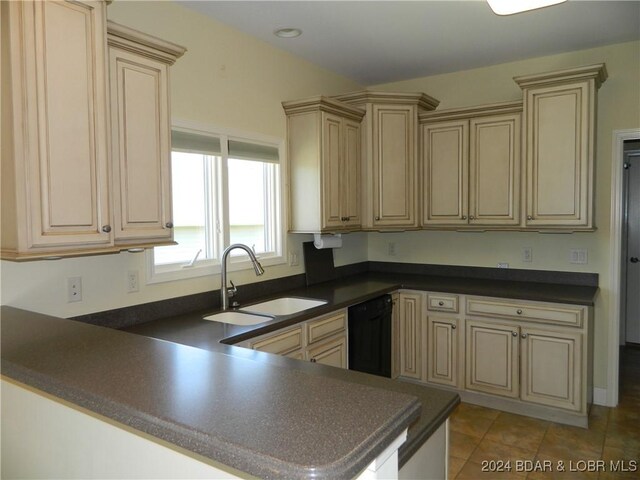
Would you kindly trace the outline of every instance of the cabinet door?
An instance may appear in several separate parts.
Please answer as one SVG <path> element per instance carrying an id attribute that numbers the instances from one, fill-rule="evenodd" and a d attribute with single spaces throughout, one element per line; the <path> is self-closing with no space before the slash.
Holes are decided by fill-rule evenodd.
<path id="1" fill-rule="evenodd" d="M 392 293 L 392 306 L 393 304 L 392 316 L 392 378 L 397 378 L 400 374 L 400 360 L 401 356 L 400 339 L 400 314 L 399 293 Z"/>
<path id="2" fill-rule="evenodd" d="M 345 335 L 342 335 L 335 338 L 308 350 L 308 357 L 311 362 L 347 369 L 348 368 L 347 351 L 347 339 Z"/>
<path id="3" fill-rule="evenodd" d="M 582 388 L 582 337 L 581 333 L 547 331 L 539 329 L 522 328 L 521 333 L 522 342 L 521 393 L 521 399 L 533 403 L 562 408 L 575 411 L 580 411 L 584 403 L 581 396 Z"/>
<path id="4" fill-rule="evenodd" d="M 470 123 L 469 204 L 469 223 L 480 225 L 518 225 L 520 220 L 519 210 L 520 180 L 520 114 L 495 116 L 472 119 Z"/>
<path id="5" fill-rule="evenodd" d="M 373 105 L 373 181 L 374 227 L 417 227 L 416 209 L 417 211 L 416 192 L 417 166 L 415 148 L 416 111 L 414 106 Z"/>
<path id="6" fill-rule="evenodd" d="M 458 357 L 459 353 L 458 348 L 458 319 L 453 318 L 428 316 L 427 321 L 427 343 L 426 380 L 430 382 L 454 387 L 458 387 Z"/>
<path id="7" fill-rule="evenodd" d="M 421 322 L 423 307 L 423 294 L 417 293 L 401 293 L 399 299 L 400 326 L 399 331 L 400 355 L 400 376 L 421 379 L 421 353 L 422 347 Z"/>
<path id="8" fill-rule="evenodd" d="M 466 389 L 514 398 L 519 396 L 518 346 L 519 338 L 518 327 L 471 320 L 466 320 Z"/>
<path id="9" fill-rule="evenodd" d="M 322 112 L 322 225 L 323 229 L 343 226 L 341 201 L 342 203 L 342 159 L 342 119 L 337 116 Z"/>
<path id="10" fill-rule="evenodd" d="M 353 228 L 358 228 L 361 224 L 361 190 L 360 186 L 361 180 L 360 176 L 361 154 L 361 132 L 359 123 L 349 120 L 344 120 L 343 139 L 344 146 L 343 151 L 342 173 L 341 177 L 343 183 L 342 187 L 341 214 L 344 218 L 344 225 Z"/>
<path id="11" fill-rule="evenodd" d="M 171 210 L 168 84 L 168 66 L 164 63 L 110 46 L 109 51 L 110 60 L 113 174 L 114 178 L 115 238 L 126 242 L 143 241 L 167 242 L 172 240 Z"/>
<path id="12" fill-rule="evenodd" d="M 107 171 L 107 144 L 106 39 L 105 4 L 99 1 L 47 2 L 10 2 L 12 83 L 16 132 L 16 168 L 24 171 L 23 184 L 15 186 L 18 191 L 25 190 L 27 205 L 19 222 L 23 222 L 27 242 L 19 249 L 70 247 L 103 247 L 112 244 Z"/>
<path id="13" fill-rule="evenodd" d="M 423 225 L 440 224 L 467 224 L 468 209 L 468 158 L 469 124 L 467 120 L 426 124 L 422 127 L 423 183 Z"/>
<path id="14" fill-rule="evenodd" d="M 526 225 L 531 226 L 592 226 L 590 203 L 593 197 L 591 185 L 593 172 L 593 131 L 594 115 L 593 110 L 594 94 L 587 81 L 582 83 L 529 89 L 525 99 L 525 105 L 527 140 L 527 190 Z"/>

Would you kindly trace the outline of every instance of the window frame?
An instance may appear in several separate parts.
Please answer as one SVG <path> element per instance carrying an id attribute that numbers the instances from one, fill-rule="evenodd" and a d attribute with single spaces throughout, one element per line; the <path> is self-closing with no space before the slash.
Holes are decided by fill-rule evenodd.
<path id="1" fill-rule="evenodd" d="M 266 135 L 219 127 L 213 125 L 183 120 L 174 120 L 170 129 L 220 138 L 221 158 L 218 170 L 215 174 L 220 176 L 220 189 L 217 193 L 218 202 L 206 210 L 217 209 L 217 219 L 222 225 L 222 234 L 220 238 L 223 245 L 228 245 L 230 240 L 228 193 L 228 140 L 235 140 L 250 143 L 260 144 L 277 148 L 279 157 L 279 166 L 275 188 L 274 203 L 271 207 L 277 224 L 274 231 L 274 253 L 267 256 L 257 254 L 263 267 L 286 264 L 286 218 L 285 185 L 286 159 L 283 139 Z M 197 260 L 192 264 L 168 264 L 159 268 L 155 264 L 154 248 L 145 249 L 146 277 L 146 284 L 161 283 L 221 274 L 220 258 Z M 230 255 L 228 259 L 227 272 L 253 269 L 252 264 L 246 255 L 235 256 Z M 216 229 L 213 224 L 206 227 Z M 212 219 L 207 212 L 208 220 Z M 215 164 L 211 167 L 216 168 Z"/>

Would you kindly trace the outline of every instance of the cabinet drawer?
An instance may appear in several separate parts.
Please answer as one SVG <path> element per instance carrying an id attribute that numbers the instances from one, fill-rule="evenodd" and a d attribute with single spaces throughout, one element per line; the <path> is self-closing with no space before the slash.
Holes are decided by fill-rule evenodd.
<path id="1" fill-rule="evenodd" d="M 307 332 L 307 343 L 311 344 L 345 330 L 346 326 L 346 311 L 343 310 L 312 321 L 306 324 Z"/>
<path id="2" fill-rule="evenodd" d="M 277 354 L 284 355 L 302 347 L 302 329 L 299 325 L 298 327 L 267 337 L 251 343 L 250 347 L 256 350 Z"/>
<path id="3" fill-rule="evenodd" d="M 431 311 L 435 311 L 450 312 L 456 313 L 459 311 L 458 302 L 458 295 L 436 294 L 427 294 L 427 309 Z"/>
<path id="4" fill-rule="evenodd" d="M 471 298 L 467 300 L 467 314 L 477 316 L 499 318 L 521 319 L 529 321 L 564 325 L 580 327 L 583 325 L 586 307 L 563 305 L 550 305 L 532 304 L 520 302 L 505 302 L 494 300 L 483 300 Z"/>

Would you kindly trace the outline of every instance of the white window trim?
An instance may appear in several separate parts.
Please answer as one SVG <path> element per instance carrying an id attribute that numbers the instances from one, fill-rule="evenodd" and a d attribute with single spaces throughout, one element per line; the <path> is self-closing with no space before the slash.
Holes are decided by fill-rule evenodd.
<path id="1" fill-rule="evenodd" d="M 275 209 L 279 218 L 280 239 L 276 239 L 276 255 L 258 255 L 259 262 L 265 267 L 286 264 L 286 243 L 287 239 L 286 228 L 287 220 L 286 204 L 284 200 L 286 163 L 286 158 L 283 139 L 262 134 L 221 127 L 210 124 L 178 119 L 172 121 L 172 128 L 184 129 L 205 135 L 219 136 L 223 139 L 234 139 L 253 142 L 277 147 L 279 154 L 279 184 Z M 145 249 L 146 273 L 146 285 L 221 274 L 220 259 L 214 259 L 195 262 L 192 266 L 185 265 L 179 270 L 156 271 L 153 249 Z M 253 269 L 254 268 L 246 255 L 235 257 L 229 256 L 228 260 L 227 271 L 230 272 Z M 226 142 L 221 142 L 222 151 L 225 156 L 227 152 Z M 226 195 L 223 195 L 224 201 L 223 212 L 227 215 Z M 227 232 L 225 242 L 229 241 Z M 222 185 L 227 188 L 226 180 Z M 225 218 L 225 225 L 229 220 Z"/>

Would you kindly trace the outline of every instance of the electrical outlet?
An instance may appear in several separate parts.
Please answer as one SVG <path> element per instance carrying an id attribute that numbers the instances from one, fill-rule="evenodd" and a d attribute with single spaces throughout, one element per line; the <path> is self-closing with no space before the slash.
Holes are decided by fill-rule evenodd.
<path id="1" fill-rule="evenodd" d="M 509 268 L 509 263 L 503 262 L 501 262 L 497 264 L 497 267 L 500 268 Z"/>
<path id="2" fill-rule="evenodd" d="M 82 301 L 82 277 L 79 276 L 75 277 L 67 277 L 67 302 L 69 303 Z"/>
<path id="3" fill-rule="evenodd" d="M 388 255 L 391 256 L 395 256 L 396 254 L 396 243 L 394 242 L 389 242 L 388 245 Z"/>
<path id="4" fill-rule="evenodd" d="M 299 255 L 297 251 L 293 251 L 289 252 L 289 265 L 292 266 L 298 266 L 299 264 Z"/>
<path id="5" fill-rule="evenodd" d="M 570 249 L 569 263 L 576 264 L 588 264 L 588 249 Z"/>
<path id="6" fill-rule="evenodd" d="M 136 270 L 132 270 L 127 272 L 127 291 L 128 293 L 137 292 L 139 291 L 139 282 L 138 271 Z"/>
<path id="7" fill-rule="evenodd" d="M 522 262 L 528 263 L 532 262 L 532 247 L 523 247 L 522 252 Z"/>

